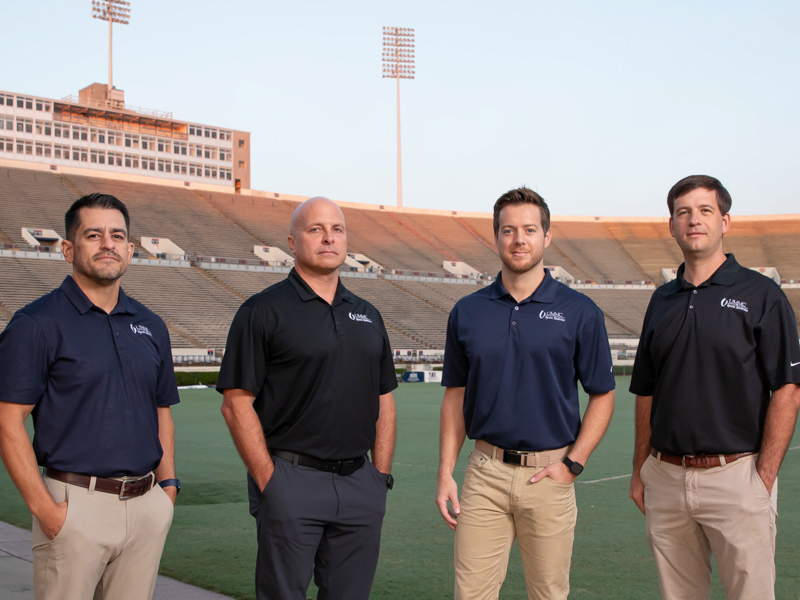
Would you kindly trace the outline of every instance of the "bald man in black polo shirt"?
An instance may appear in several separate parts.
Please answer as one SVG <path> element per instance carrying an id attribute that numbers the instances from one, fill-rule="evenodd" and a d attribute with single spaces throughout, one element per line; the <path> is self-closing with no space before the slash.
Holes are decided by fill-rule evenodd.
<path id="1" fill-rule="evenodd" d="M 222 411 L 237 448 L 247 468 L 252 514 L 256 517 L 259 543 L 256 572 L 256 591 L 258 600 L 304 600 L 313 568 L 320 599 L 368 600 L 376 567 L 387 492 L 392 487 L 391 466 L 395 436 L 395 409 L 392 391 L 397 385 L 391 350 L 381 316 L 372 305 L 349 292 L 339 280 L 338 269 L 346 259 L 346 233 L 343 213 L 332 201 L 317 197 L 302 203 L 292 215 L 288 242 L 297 262 L 287 278 L 244 302 L 231 326 L 217 389 L 223 392 Z"/>
<path id="2" fill-rule="evenodd" d="M 630 496 L 646 517 L 647 534 L 658 568 L 662 598 L 673 600 L 698 600 L 710 598 L 711 552 L 715 556 L 728 600 L 774 599 L 777 498 L 777 473 L 794 432 L 800 399 L 800 348 L 795 317 L 783 292 L 773 281 L 740 265 L 723 251 L 723 236 L 730 227 L 731 196 L 716 178 L 692 175 L 676 183 L 668 194 L 669 227 L 685 258 L 675 279 L 655 291 L 646 314 L 630 387 L 636 398 L 636 435 Z"/>

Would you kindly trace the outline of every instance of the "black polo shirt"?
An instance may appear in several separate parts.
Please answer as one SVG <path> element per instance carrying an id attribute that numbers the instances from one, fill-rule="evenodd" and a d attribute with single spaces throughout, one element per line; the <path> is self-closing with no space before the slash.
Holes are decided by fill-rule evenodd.
<path id="1" fill-rule="evenodd" d="M 254 407 L 260 419 L 268 447 L 311 455 L 324 460 L 344 460 L 362 456 L 374 445 L 379 408 L 379 396 L 391 392 L 397 385 L 390 345 L 381 315 L 371 304 L 348 291 L 340 280 L 332 306 L 317 295 L 293 268 L 287 278 L 246 300 L 235 316 L 230 329 L 217 387 L 220 392 L 226 389 L 246 389 L 255 395 Z"/>
<path id="2" fill-rule="evenodd" d="M 500 276 L 489 286 L 459 300 L 451 312 L 448 324 L 442 386 L 465 387 L 464 414 L 468 437 L 482 440 L 507 449 L 534 451 L 559 448 L 572 444 L 579 434 L 581 419 L 577 381 L 580 380 L 587 394 L 602 394 L 613 390 L 615 386 L 611 356 L 602 312 L 590 298 L 554 280 L 546 270 L 544 279 L 532 295 L 519 303 L 506 291 Z"/>
<path id="3" fill-rule="evenodd" d="M 685 265 L 680 266 L 676 279 L 658 288 L 653 295 L 646 313 L 629 390 L 636 395 L 653 396 L 651 416 L 651 446 L 663 452 L 679 455 L 687 454 L 755 452 L 760 448 L 765 417 L 772 392 L 788 383 L 800 383 L 800 347 L 794 314 L 785 294 L 771 279 L 739 265 L 731 253 L 709 280 L 696 287 L 684 280 Z"/>
<path id="4" fill-rule="evenodd" d="M 38 464 L 66 471 L 105 477 L 145 474 L 159 466 L 162 454 L 159 438 L 157 408 L 179 403 L 173 367 L 168 331 L 160 318 L 120 290 L 117 306 L 108 314 L 90 301 L 71 277 L 67 276 L 59 288 L 17 311 L 0 338 L 0 378 L 2 382 L 1 401 L 35 405 L 32 414 L 34 429 L 33 445 Z"/>

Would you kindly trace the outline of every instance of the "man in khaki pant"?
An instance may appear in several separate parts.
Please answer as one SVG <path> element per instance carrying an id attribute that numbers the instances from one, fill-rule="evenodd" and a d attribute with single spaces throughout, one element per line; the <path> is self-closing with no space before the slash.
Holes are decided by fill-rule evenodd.
<path id="1" fill-rule="evenodd" d="M 685 257 L 675 279 L 654 292 L 646 314 L 629 390 L 636 395 L 635 444 L 630 496 L 646 517 L 647 535 L 658 569 L 662 598 L 672 600 L 708 600 L 711 588 L 711 552 L 715 556 L 728 600 L 774 599 L 778 470 L 793 434 L 800 401 L 800 347 L 796 322 L 790 305 L 781 289 L 767 277 L 740 266 L 723 248 L 723 236 L 730 227 L 731 196 L 716 178 L 700 175 L 683 178 L 668 193 L 669 229 Z"/>
<path id="2" fill-rule="evenodd" d="M 569 572 L 577 511 L 573 483 L 606 430 L 614 408 L 614 381 L 610 352 L 602 313 L 589 298 L 554 280 L 543 267 L 543 254 L 551 239 L 549 208 L 541 196 L 524 187 L 502 195 L 494 206 L 494 233 L 503 268 L 495 283 L 457 302 L 449 318 L 442 385 L 446 386 L 441 412 L 440 459 L 436 502 L 446 523 L 455 531 L 455 599 L 460 600 L 496 600 L 506 573 L 510 548 L 518 539 L 529 599 L 543 600 L 567 599 L 569 591 Z M 460 502 L 452 473 L 466 436 L 476 440 L 464 481 Z M 578 378 L 590 397 L 582 424 L 576 382 Z"/>
<path id="3" fill-rule="evenodd" d="M 92 194 L 76 201 L 65 215 L 66 240 L 62 242 L 63 255 L 73 268 L 60 287 L 18 311 L 0 336 L 0 456 L 33 516 L 34 592 L 36 600 L 147 600 L 152 597 L 162 550 L 172 518 L 173 506 L 179 488 L 174 469 L 174 432 L 170 406 L 179 401 L 174 377 L 168 331 L 161 319 L 120 290 L 120 280 L 132 258 L 133 244 L 129 242 L 129 218 L 126 206 L 112 195 Z M 34 436 L 32 445 L 25 428 L 25 419 L 33 414 Z"/>

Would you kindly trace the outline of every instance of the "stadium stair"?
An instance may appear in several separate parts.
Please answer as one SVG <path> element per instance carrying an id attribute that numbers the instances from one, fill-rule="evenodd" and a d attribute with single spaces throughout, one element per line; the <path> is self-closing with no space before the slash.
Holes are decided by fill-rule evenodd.
<path id="1" fill-rule="evenodd" d="M 244 302 L 248 297 L 233 287 L 229 285 L 209 271 L 200 267 L 192 261 L 192 268 L 204 276 L 208 280 L 221 287 Z"/>
<path id="2" fill-rule="evenodd" d="M 609 239 L 617 248 L 622 255 L 627 258 L 630 265 L 634 267 L 641 277 L 642 280 L 653 280 L 641 267 L 620 241 L 616 237 L 611 229 L 606 223 L 602 223 L 602 228 L 607 234 Z"/>
<path id="3" fill-rule="evenodd" d="M 57 175 L 65 186 L 72 191 L 75 195 L 75 201 L 86 194 L 77 186 L 64 174 L 58 173 Z"/>
<path id="4" fill-rule="evenodd" d="M 548 248 L 552 254 L 553 251 L 559 256 L 559 260 L 552 260 L 550 256 L 545 257 L 546 264 L 551 264 L 556 266 L 560 266 L 577 279 L 590 280 L 594 279 L 581 267 L 575 262 L 562 250 L 558 241 L 554 238 Z"/>
<path id="5" fill-rule="evenodd" d="M 437 252 L 443 256 L 448 260 L 453 261 L 459 261 L 459 258 L 456 257 L 448 252 L 413 228 L 408 225 L 391 212 L 387 212 L 386 214 L 395 221 L 423 241 Z"/>
<path id="6" fill-rule="evenodd" d="M 196 190 L 191 190 L 193 194 L 233 224 L 244 231 L 253 238 L 258 241 L 261 246 L 269 246 L 273 245 L 260 236 L 257 232 L 252 230 L 235 216 L 231 214 L 221 206 L 208 197 Z"/>
<path id="7" fill-rule="evenodd" d="M 444 314 L 449 316 L 450 310 L 444 310 L 439 306 L 422 297 L 405 287 L 399 284 L 394 281 L 389 279 L 385 279 L 386 283 L 406 294 L 414 298 L 418 301 L 429 306 L 434 309 Z"/>
<path id="8" fill-rule="evenodd" d="M 462 219 L 456 216 L 454 220 L 473 236 L 477 241 L 485 246 L 491 250 L 496 254 L 498 253 L 495 245 L 486 240 L 474 229 L 467 223 Z"/>

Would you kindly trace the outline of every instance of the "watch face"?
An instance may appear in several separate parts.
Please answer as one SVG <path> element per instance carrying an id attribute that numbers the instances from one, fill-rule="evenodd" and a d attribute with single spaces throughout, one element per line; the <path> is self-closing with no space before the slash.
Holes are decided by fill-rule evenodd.
<path id="1" fill-rule="evenodd" d="M 393 487 L 394 483 L 394 479 L 392 475 L 390 474 L 385 474 L 385 478 L 387 487 L 390 491 Z"/>
<path id="2" fill-rule="evenodd" d="M 566 457 L 563 460 L 564 463 L 573 474 L 577 476 L 581 474 L 585 466 L 577 462 L 573 461 L 570 458 Z"/>

